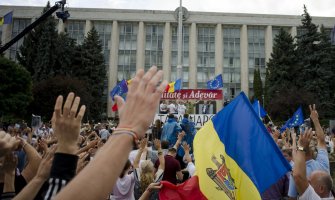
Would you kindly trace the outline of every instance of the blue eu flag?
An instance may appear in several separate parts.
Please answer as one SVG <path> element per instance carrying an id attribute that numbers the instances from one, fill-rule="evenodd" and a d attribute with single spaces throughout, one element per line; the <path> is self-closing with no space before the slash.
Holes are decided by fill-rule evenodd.
<path id="1" fill-rule="evenodd" d="M 282 132 L 286 130 L 286 128 L 290 128 L 302 125 L 304 122 L 304 118 L 302 110 L 302 107 L 300 106 L 290 119 L 286 121 L 285 125 L 281 127 L 280 132 Z"/>
<path id="2" fill-rule="evenodd" d="M 118 86 L 117 84 L 110 93 L 110 97 L 111 95 L 113 102 L 114 100 L 114 96 L 116 95 L 121 96 L 126 93 L 128 92 L 128 88 L 126 80 L 123 79 L 119 84 L 118 82 Z"/>
<path id="3" fill-rule="evenodd" d="M 265 110 L 260 104 L 259 100 L 256 99 L 252 105 L 253 108 L 260 118 L 262 118 L 266 116 L 267 114 L 267 112 Z"/>
<path id="4" fill-rule="evenodd" d="M 223 87 L 223 85 L 222 74 L 221 74 L 217 76 L 212 80 L 209 80 L 207 83 L 207 89 L 218 89 Z"/>
<path id="5" fill-rule="evenodd" d="M 304 122 L 304 118 L 302 110 L 302 109 L 301 105 L 294 114 L 290 121 L 289 126 L 289 128 L 299 126 L 303 124 Z"/>

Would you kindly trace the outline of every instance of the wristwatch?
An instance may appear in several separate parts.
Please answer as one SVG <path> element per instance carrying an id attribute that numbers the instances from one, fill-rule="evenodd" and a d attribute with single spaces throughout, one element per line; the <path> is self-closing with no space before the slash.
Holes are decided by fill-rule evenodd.
<path id="1" fill-rule="evenodd" d="M 306 152 L 306 149 L 305 148 L 301 146 L 297 146 L 297 150 L 301 151 Z"/>

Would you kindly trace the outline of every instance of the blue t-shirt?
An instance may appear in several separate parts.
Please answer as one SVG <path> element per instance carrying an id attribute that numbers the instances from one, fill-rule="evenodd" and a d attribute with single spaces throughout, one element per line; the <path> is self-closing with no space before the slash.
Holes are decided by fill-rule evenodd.
<path id="1" fill-rule="evenodd" d="M 316 159 L 314 161 L 313 159 L 306 161 L 306 174 L 308 178 L 314 170 L 322 170 L 327 172 L 330 173 L 330 167 L 328 155 L 326 149 L 319 149 L 318 152 Z M 293 177 L 294 176 L 290 175 L 289 186 L 288 196 L 293 198 L 298 196 L 298 195 Z"/>

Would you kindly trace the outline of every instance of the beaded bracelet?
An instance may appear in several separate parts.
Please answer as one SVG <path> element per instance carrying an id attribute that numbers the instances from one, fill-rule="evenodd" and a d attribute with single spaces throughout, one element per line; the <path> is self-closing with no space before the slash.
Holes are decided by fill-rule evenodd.
<path id="1" fill-rule="evenodd" d="M 115 136 L 125 134 L 129 135 L 133 137 L 133 145 L 136 146 L 137 144 L 137 140 L 138 142 L 137 136 L 133 131 L 125 130 L 114 130 L 112 136 Z"/>

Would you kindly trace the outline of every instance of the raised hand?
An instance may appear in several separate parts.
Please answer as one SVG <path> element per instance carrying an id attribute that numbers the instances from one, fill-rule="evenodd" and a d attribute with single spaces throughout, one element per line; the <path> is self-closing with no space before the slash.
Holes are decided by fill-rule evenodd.
<path id="1" fill-rule="evenodd" d="M 69 93 L 64 105 L 63 104 L 63 96 L 59 96 L 56 101 L 52 121 L 54 128 L 54 132 L 58 140 L 58 147 L 56 151 L 64 153 L 75 154 L 77 147 L 76 145 L 79 134 L 80 133 L 81 121 L 85 113 L 86 108 L 84 105 L 80 107 L 79 113 L 78 109 L 80 101 L 80 97 L 75 97 L 74 93 Z"/>
<path id="2" fill-rule="evenodd" d="M 299 139 L 298 144 L 306 149 L 308 149 L 313 136 L 312 129 L 310 128 L 311 129 L 306 129 L 304 133 L 305 134 L 300 134 L 300 138 Z"/>
<path id="3" fill-rule="evenodd" d="M 142 149 L 142 150 L 146 148 L 147 146 L 148 139 L 147 138 L 143 138 L 140 142 L 140 149 Z"/>
<path id="4" fill-rule="evenodd" d="M 145 136 L 145 133 L 153 119 L 156 109 L 159 104 L 160 98 L 166 87 L 167 83 L 168 82 L 164 81 L 160 84 L 159 83 L 164 73 L 160 70 L 158 71 L 156 66 L 152 66 L 149 70 L 145 75 L 142 69 L 137 72 L 136 76 L 132 79 L 132 83 L 129 88 L 127 96 L 127 101 L 125 102 L 121 97 L 117 96 L 115 97 L 118 105 L 120 117 L 120 123 L 118 128 L 128 128 L 133 130 L 137 135 L 137 137 L 141 138 Z"/>
<path id="5" fill-rule="evenodd" d="M 14 150 L 19 146 L 20 142 L 20 140 L 18 140 L 14 137 L 13 137 L 9 134 L 5 133 L 4 131 L 0 131 L 0 157 L 1 157 L 10 152 Z"/>
<path id="6" fill-rule="evenodd" d="M 155 149 L 159 150 L 160 148 L 161 150 L 161 141 L 158 139 L 154 139 L 153 144 L 154 142 Z"/>
<path id="7" fill-rule="evenodd" d="M 318 121 L 319 118 L 318 113 L 316 109 L 316 107 L 314 103 L 313 105 L 309 105 L 310 113 L 310 118 L 311 118 L 313 122 Z"/>
<path id="8" fill-rule="evenodd" d="M 43 181 L 45 181 L 49 178 L 52 164 L 53 160 L 54 154 L 57 148 L 57 145 L 53 145 L 46 153 L 43 159 L 42 159 L 36 174 L 36 178 L 38 178 L 42 180 Z"/>

